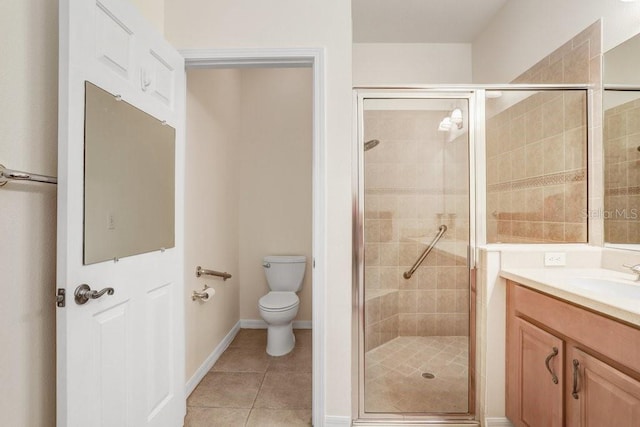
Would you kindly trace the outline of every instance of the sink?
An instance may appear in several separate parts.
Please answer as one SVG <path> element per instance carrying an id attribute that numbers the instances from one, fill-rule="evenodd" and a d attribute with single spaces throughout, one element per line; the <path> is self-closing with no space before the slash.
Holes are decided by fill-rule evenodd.
<path id="1" fill-rule="evenodd" d="M 640 283 L 630 282 L 599 277 L 576 277 L 567 279 L 566 283 L 577 288 L 604 296 L 640 299 Z"/>

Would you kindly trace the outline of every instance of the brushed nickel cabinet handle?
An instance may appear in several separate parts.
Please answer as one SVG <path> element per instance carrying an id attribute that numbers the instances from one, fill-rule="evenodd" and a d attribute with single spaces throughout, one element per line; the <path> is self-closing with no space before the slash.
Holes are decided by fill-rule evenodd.
<path id="1" fill-rule="evenodd" d="M 558 378 L 557 376 L 553 371 L 550 366 L 550 363 L 551 359 L 558 355 L 558 351 L 559 352 L 557 347 L 553 347 L 551 353 L 546 357 L 545 361 L 545 365 L 552 377 L 552 380 L 554 384 L 558 384 Z"/>
<path id="2" fill-rule="evenodd" d="M 573 384 L 572 395 L 574 399 L 579 399 L 578 390 L 578 380 L 579 366 L 579 362 L 576 358 L 573 361 Z"/>

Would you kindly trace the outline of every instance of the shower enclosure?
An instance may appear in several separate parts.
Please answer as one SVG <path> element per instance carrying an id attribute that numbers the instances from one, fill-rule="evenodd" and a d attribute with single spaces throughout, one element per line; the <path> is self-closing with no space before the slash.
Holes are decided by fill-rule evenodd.
<path id="1" fill-rule="evenodd" d="M 469 113 L 473 103 L 473 93 L 411 93 L 359 90 L 357 95 L 359 127 L 358 168 L 356 195 L 355 267 L 359 346 L 358 375 L 358 412 L 360 418 L 410 417 L 438 416 L 471 419 L 473 411 L 473 374 L 469 361 L 473 359 L 471 311 L 470 250 L 473 233 L 470 175 L 473 166 L 470 160 L 473 126 Z"/>
<path id="2" fill-rule="evenodd" d="M 484 380 L 477 390 L 486 393 L 486 376 L 476 373 L 476 366 L 486 366 L 482 355 L 476 360 L 476 333 L 475 244 L 496 243 L 587 242 L 588 220 L 587 161 L 589 86 L 583 85 L 539 85 L 497 85 L 443 89 L 356 89 L 355 94 L 357 129 L 353 153 L 354 163 L 354 334 L 357 338 L 354 350 L 354 426 L 384 423 L 477 424 L 476 379 Z M 479 319 L 487 317 L 487 304 L 479 304 Z M 478 344 L 486 351 L 487 341 L 479 339 Z"/>

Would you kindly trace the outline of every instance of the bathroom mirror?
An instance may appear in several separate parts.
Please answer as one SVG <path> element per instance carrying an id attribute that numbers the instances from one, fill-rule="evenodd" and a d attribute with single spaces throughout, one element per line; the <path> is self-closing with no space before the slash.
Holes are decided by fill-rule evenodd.
<path id="1" fill-rule="evenodd" d="M 91 264 L 175 246 L 175 129 L 89 82 L 85 82 L 84 225 L 84 264 Z"/>
<path id="2" fill-rule="evenodd" d="M 636 35 L 604 54 L 603 129 L 604 163 L 604 208 L 602 214 L 604 222 L 604 237 L 607 245 L 640 251 L 640 35 Z"/>

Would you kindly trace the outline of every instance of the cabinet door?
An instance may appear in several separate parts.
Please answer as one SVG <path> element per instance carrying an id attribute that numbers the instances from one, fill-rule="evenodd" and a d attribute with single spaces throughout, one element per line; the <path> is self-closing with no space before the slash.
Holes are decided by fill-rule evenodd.
<path id="1" fill-rule="evenodd" d="M 515 426 L 540 427 L 563 426 L 563 341 L 558 338 L 515 316 L 509 316 L 508 321 L 507 373 L 507 416 Z"/>
<path id="2" fill-rule="evenodd" d="M 567 368 L 568 377 L 567 382 L 567 426 L 640 426 L 640 382 L 596 358 L 591 356 L 572 346 L 568 351 Z"/>

